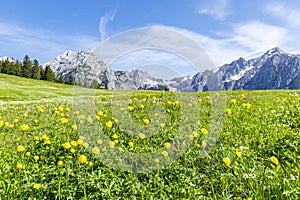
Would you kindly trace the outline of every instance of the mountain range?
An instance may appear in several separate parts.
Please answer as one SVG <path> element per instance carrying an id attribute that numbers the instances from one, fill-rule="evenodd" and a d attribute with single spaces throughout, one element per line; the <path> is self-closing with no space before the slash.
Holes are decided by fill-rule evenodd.
<path id="1" fill-rule="evenodd" d="M 140 89 L 163 90 L 167 89 L 184 92 L 191 91 L 237 90 L 262 90 L 283 89 L 287 88 L 292 89 L 300 89 L 300 55 L 288 53 L 277 47 L 271 49 L 259 57 L 247 60 L 244 58 L 240 58 L 228 64 L 226 64 L 214 70 L 207 70 L 197 73 L 192 76 L 178 77 L 171 80 L 163 80 L 152 77 L 145 72 L 140 70 L 124 71 L 114 71 L 101 60 L 97 58 L 91 50 L 85 50 L 78 52 L 67 51 L 53 60 L 42 65 L 44 66 L 49 65 L 52 69 L 57 77 L 63 74 L 66 82 L 71 74 L 75 79 L 75 83 L 81 85 L 91 85 L 93 81 L 99 82 L 99 88 L 116 89 Z"/>

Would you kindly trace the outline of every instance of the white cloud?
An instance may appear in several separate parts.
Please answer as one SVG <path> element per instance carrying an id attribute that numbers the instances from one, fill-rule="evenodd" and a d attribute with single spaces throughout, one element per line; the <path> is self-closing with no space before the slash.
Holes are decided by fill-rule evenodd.
<path id="1" fill-rule="evenodd" d="M 113 21 L 115 16 L 117 12 L 117 10 L 115 10 L 105 15 L 100 18 L 99 29 L 100 34 L 101 38 L 101 41 L 105 40 L 107 37 L 107 33 L 106 29 L 107 23 L 111 21 L 111 22 Z"/>
<path id="2" fill-rule="evenodd" d="M 252 51 L 258 51 L 272 48 L 277 46 L 281 47 L 287 44 L 288 40 L 289 31 L 283 27 L 275 26 L 267 24 L 257 21 L 252 21 L 254 22 L 250 22 L 242 24 L 238 24 L 234 25 L 234 31 L 231 40 L 239 45 L 240 45 L 249 49 Z"/>
<path id="3" fill-rule="evenodd" d="M 274 2 L 266 4 L 265 8 L 264 8 L 266 12 L 288 23 L 289 26 L 294 27 L 299 27 L 300 25 L 300 9 L 292 8 L 282 3 L 277 2 Z"/>
<path id="4" fill-rule="evenodd" d="M 213 17 L 218 20 L 223 20 L 227 18 L 230 14 L 229 9 L 228 11 L 229 0 L 213 0 L 209 1 L 204 5 L 202 5 L 198 11 L 199 14 L 204 14 L 209 15 Z"/>
<path id="5" fill-rule="evenodd" d="M 161 38 L 157 37 L 158 41 L 154 44 L 161 45 L 166 43 L 165 49 L 174 49 L 174 52 L 182 53 L 182 51 L 177 51 L 177 48 L 184 49 L 182 56 L 184 58 L 190 58 L 194 59 L 196 57 L 201 58 L 200 60 L 206 59 L 205 53 L 211 58 L 212 62 L 198 63 L 200 67 L 198 70 L 210 69 L 221 66 L 226 63 L 229 63 L 241 57 L 248 57 L 256 53 L 257 57 L 271 48 L 278 46 L 286 50 L 292 49 L 292 45 L 299 45 L 299 43 L 291 42 L 292 37 L 288 29 L 268 24 L 258 21 L 245 22 L 245 23 L 232 25 L 232 31 L 223 34 L 225 37 L 218 39 L 177 27 L 173 27 L 161 25 L 155 25 L 150 27 L 170 30 L 186 36 L 196 43 L 196 44 L 205 51 L 193 51 L 193 49 L 198 50 L 191 45 L 187 47 L 186 40 L 179 40 L 177 34 L 168 34 L 168 38 Z M 137 48 L 137 46 L 129 41 L 139 41 L 143 43 L 152 40 L 155 35 L 151 35 L 151 33 L 143 33 L 141 38 L 137 35 L 127 35 L 120 39 L 115 43 L 111 43 L 109 47 L 104 49 L 104 54 L 112 57 L 115 56 L 109 53 L 118 51 L 121 49 L 138 49 L 138 51 L 133 54 L 129 54 L 122 57 L 123 58 L 114 64 L 114 68 L 116 69 L 121 66 L 125 66 L 132 69 L 142 65 L 151 64 L 158 64 L 166 66 L 183 75 L 192 74 L 196 71 L 191 70 L 191 65 L 190 65 L 179 59 L 175 59 L 174 56 L 168 55 L 164 53 L 155 51 L 143 51 Z M 172 46 L 167 46 L 168 41 L 175 41 Z M 104 58 L 105 56 L 95 53 L 100 58 Z M 207 63 L 212 65 L 206 66 Z M 214 67 L 212 63 L 216 64 Z"/>
<path id="6" fill-rule="evenodd" d="M 15 58 L 22 59 L 26 53 L 33 58 L 38 58 L 39 62 L 44 62 L 50 60 L 67 50 L 79 51 L 86 48 L 93 48 L 100 43 L 100 39 L 93 37 L 85 35 L 59 35 L 49 32 L 45 30 L 30 28 L 26 28 L 22 26 L 16 24 L 0 22 L 0 43 L 1 47 L 0 52 L 0 56 L 6 56 L 10 57 L 14 56 Z M 8 55 L 7 52 L 10 52 L 11 55 Z"/>
<path id="7" fill-rule="evenodd" d="M 256 52 L 262 53 L 274 47 L 278 46 L 288 50 L 291 48 L 290 42 L 289 31 L 285 28 L 269 25 L 258 21 L 246 22 L 248 23 L 238 24 L 232 25 L 232 32 L 224 33 L 227 37 L 220 39 L 213 38 L 184 29 L 176 28 L 178 27 L 169 27 L 165 26 L 166 28 L 170 28 L 183 34 L 184 34 L 192 39 L 205 50 L 208 55 L 212 60 L 217 67 L 218 67 L 226 63 L 229 63 L 236 59 L 240 57 L 246 57 Z"/>

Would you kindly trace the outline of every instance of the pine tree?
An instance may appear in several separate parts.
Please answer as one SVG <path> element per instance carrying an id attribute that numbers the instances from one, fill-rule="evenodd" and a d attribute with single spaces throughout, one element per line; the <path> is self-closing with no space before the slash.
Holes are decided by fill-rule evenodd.
<path id="1" fill-rule="evenodd" d="M 40 69 L 38 61 L 35 59 L 34 59 L 33 63 L 32 74 L 32 78 L 35 79 L 40 80 L 41 75 L 40 74 Z"/>
<path id="2" fill-rule="evenodd" d="M 22 70 L 22 63 L 20 63 L 17 59 L 15 63 L 13 63 L 14 67 L 14 70 L 15 74 L 13 75 L 20 76 L 21 76 Z"/>
<path id="3" fill-rule="evenodd" d="M 21 75 L 22 77 L 31 78 L 32 76 L 32 64 L 28 55 L 25 55 L 23 62 Z"/>
<path id="4" fill-rule="evenodd" d="M 45 70 L 41 65 L 40 67 L 40 80 L 46 80 L 45 75 Z"/>
<path id="5" fill-rule="evenodd" d="M 50 67 L 51 66 L 46 66 L 45 71 L 45 78 L 44 76 L 45 80 L 50 81 L 55 81 L 55 77 L 54 73 Z"/>
<path id="6" fill-rule="evenodd" d="M 61 74 L 63 73 L 61 73 L 58 80 L 58 83 L 64 83 L 64 76 Z"/>
<path id="7" fill-rule="evenodd" d="M 75 84 L 74 78 L 72 74 L 70 74 L 68 84 L 73 85 Z"/>

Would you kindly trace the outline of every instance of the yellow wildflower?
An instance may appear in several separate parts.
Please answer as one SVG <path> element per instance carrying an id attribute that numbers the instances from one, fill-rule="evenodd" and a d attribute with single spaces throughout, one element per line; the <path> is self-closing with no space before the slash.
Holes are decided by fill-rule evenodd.
<path id="1" fill-rule="evenodd" d="M 26 124 L 22 124 L 20 127 L 23 131 L 27 131 L 29 128 L 30 127 Z"/>
<path id="2" fill-rule="evenodd" d="M 77 129 L 77 125 L 72 125 L 72 128 L 75 132 Z"/>
<path id="3" fill-rule="evenodd" d="M 36 182 L 33 186 L 33 188 L 38 190 L 39 188 L 40 190 L 41 185 L 37 183 Z"/>
<path id="4" fill-rule="evenodd" d="M 71 153 L 75 153 L 76 150 L 72 148 L 70 150 Z"/>
<path id="5" fill-rule="evenodd" d="M 46 134 L 43 134 L 42 137 L 44 140 L 48 138 Z"/>
<path id="6" fill-rule="evenodd" d="M 23 169 L 23 165 L 20 163 L 19 162 L 16 166 L 17 169 Z"/>
<path id="7" fill-rule="evenodd" d="M 49 144 L 47 145 L 51 144 L 51 142 L 48 138 L 46 141 L 45 139 L 45 144 Z"/>
<path id="8" fill-rule="evenodd" d="M 25 151 L 25 147 L 22 145 L 18 145 L 17 147 L 17 151 L 20 152 L 24 152 Z"/>
<path id="9" fill-rule="evenodd" d="M 83 140 L 82 139 L 78 139 L 77 142 L 78 145 L 82 145 L 83 144 Z"/>
<path id="10" fill-rule="evenodd" d="M 105 127 L 112 128 L 113 125 L 111 121 L 108 121 L 108 123 L 107 121 L 105 125 L 107 126 Z"/>
<path id="11" fill-rule="evenodd" d="M 139 133 L 138 136 L 140 139 L 145 139 L 146 137 L 143 133 Z"/>
<path id="12" fill-rule="evenodd" d="M 165 157 L 169 156 L 168 155 L 168 152 L 166 151 L 162 151 L 162 155 Z"/>
<path id="13" fill-rule="evenodd" d="M 102 111 L 98 111 L 97 115 L 100 117 L 101 116 L 103 116 L 103 112 Z"/>
<path id="14" fill-rule="evenodd" d="M 189 134 L 188 136 L 189 140 L 193 140 L 194 138 L 193 134 Z"/>
<path id="15" fill-rule="evenodd" d="M 92 153 L 96 154 L 97 155 L 101 154 L 100 153 L 100 149 L 97 147 L 93 147 L 92 149 Z"/>
<path id="16" fill-rule="evenodd" d="M 87 120 L 89 123 L 93 123 L 93 119 L 90 117 L 88 117 Z"/>
<path id="17" fill-rule="evenodd" d="M 14 119 L 14 123 L 17 123 L 19 120 L 18 119 Z"/>
<path id="18" fill-rule="evenodd" d="M 62 106 L 59 106 L 58 109 L 61 113 L 64 109 Z"/>
<path id="19" fill-rule="evenodd" d="M 82 145 L 83 147 L 88 148 L 89 146 L 90 145 L 86 142 L 85 141 Z"/>
<path id="20" fill-rule="evenodd" d="M 71 144 L 67 142 L 62 144 L 63 148 L 68 149 L 72 148 L 71 147 Z"/>
<path id="21" fill-rule="evenodd" d="M 115 143 L 111 141 L 109 143 L 109 147 L 112 148 L 114 148 L 115 147 Z"/>
<path id="22" fill-rule="evenodd" d="M 198 138 L 199 136 L 200 135 L 196 132 L 191 133 L 193 134 L 193 137 Z"/>
<path id="23" fill-rule="evenodd" d="M 206 143 L 205 141 L 202 141 L 202 147 L 205 148 L 207 144 Z"/>
<path id="24" fill-rule="evenodd" d="M 68 119 L 67 119 L 63 117 L 60 119 L 60 120 L 62 124 L 68 123 Z"/>
<path id="25" fill-rule="evenodd" d="M 234 104 L 236 104 L 237 100 L 235 99 L 231 99 L 230 102 Z"/>
<path id="26" fill-rule="evenodd" d="M 73 140 L 69 143 L 73 146 L 77 146 L 77 142 Z"/>
<path id="27" fill-rule="evenodd" d="M 245 108 L 249 109 L 251 106 L 252 105 L 248 103 L 244 103 L 241 105 Z"/>
<path id="28" fill-rule="evenodd" d="M 99 145 L 103 144 L 103 141 L 99 139 L 98 138 L 97 142 Z"/>
<path id="29" fill-rule="evenodd" d="M 39 156 L 35 156 L 33 157 L 35 161 L 38 161 L 39 160 Z"/>
<path id="30" fill-rule="evenodd" d="M 229 115 L 233 114 L 232 113 L 231 109 L 229 108 L 226 109 L 226 114 Z"/>
<path id="31" fill-rule="evenodd" d="M 87 157 L 84 155 L 80 155 L 79 158 L 79 162 L 84 163 L 88 162 L 87 161 Z"/>
<path id="32" fill-rule="evenodd" d="M 36 142 L 37 140 L 38 142 L 39 138 L 38 136 L 34 136 L 33 138 Z"/>
<path id="33" fill-rule="evenodd" d="M 208 130 L 204 128 L 201 128 L 200 130 L 203 135 L 204 135 L 208 134 Z"/>
<path id="34" fill-rule="evenodd" d="M 224 162 L 226 166 L 230 166 L 231 162 L 231 161 L 228 157 L 224 157 L 226 158 L 223 158 L 223 162 Z"/>
<path id="35" fill-rule="evenodd" d="M 26 118 L 28 115 L 29 114 L 25 113 L 22 115 Z"/>
<path id="36" fill-rule="evenodd" d="M 271 162 L 275 164 L 275 165 L 279 165 L 279 163 L 278 159 L 274 156 L 273 156 L 271 157 L 270 158 Z"/>
<path id="37" fill-rule="evenodd" d="M 165 145 L 164 146 L 169 149 L 171 148 L 171 144 L 168 142 L 167 142 L 163 144 Z"/>
<path id="38" fill-rule="evenodd" d="M 156 158 L 154 161 L 155 163 L 159 163 L 160 161 L 160 160 Z"/>
<path id="39" fill-rule="evenodd" d="M 146 124 L 149 124 L 150 123 L 149 119 L 145 119 L 142 121 Z"/>
<path id="40" fill-rule="evenodd" d="M 240 151 L 236 151 L 236 155 L 239 157 L 241 157 L 242 153 Z"/>
<path id="41" fill-rule="evenodd" d="M 26 152 L 26 154 L 25 155 L 29 157 L 31 154 L 30 152 Z"/>
<path id="42" fill-rule="evenodd" d="M 112 137 L 114 139 L 118 139 L 118 135 L 117 134 L 113 134 Z"/>
<path id="43" fill-rule="evenodd" d="M 63 165 L 63 161 L 59 160 L 57 163 L 58 166 L 62 166 Z"/>
<path id="44" fill-rule="evenodd" d="M 128 110 L 130 111 L 134 110 L 134 107 L 130 106 L 128 106 Z"/>
<path id="45" fill-rule="evenodd" d="M 134 143 L 132 142 L 128 142 L 128 145 L 131 147 L 135 146 L 134 145 Z"/>

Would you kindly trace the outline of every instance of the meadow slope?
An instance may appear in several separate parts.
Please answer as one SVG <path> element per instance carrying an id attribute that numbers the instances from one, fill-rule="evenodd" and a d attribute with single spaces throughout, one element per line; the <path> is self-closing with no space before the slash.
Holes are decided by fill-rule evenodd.
<path id="1" fill-rule="evenodd" d="M 194 93 L 181 93 L 142 91 L 120 91 L 94 90 L 83 88 L 75 88 L 71 86 L 27 79 L 0 74 L 0 199 L 242 199 L 297 199 L 300 195 L 300 155 L 299 151 L 300 123 L 300 91 L 237 91 Z M 210 138 L 219 127 L 221 131 L 219 137 Z M 206 156 L 202 154 L 205 149 L 211 149 Z M 212 121 L 214 115 L 219 123 Z M 216 104 L 219 98 L 220 105 Z"/>

